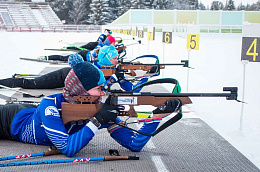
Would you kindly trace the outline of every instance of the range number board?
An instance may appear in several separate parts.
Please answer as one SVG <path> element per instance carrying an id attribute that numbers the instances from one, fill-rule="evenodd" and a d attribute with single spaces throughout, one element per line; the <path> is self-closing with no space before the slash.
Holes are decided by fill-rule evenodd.
<path id="1" fill-rule="evenodd" d="M 200 49 L 199 48 L 199 34 L 187 34 L 187 49 L 196 50 Z"/>
<path id="2" fill-rule="evenodd" d="M 247 60 L 251 62 L 260 62 L 260 37 L 243 37 L 242 40 L 242 45 L 241 60 Z"/>
<path id="3" fill-rule="evenodd" d="M 171 44 L 172 42 L 172 32 L 163 32 L 163 37 L 162 42 L 165 43 Z"/>

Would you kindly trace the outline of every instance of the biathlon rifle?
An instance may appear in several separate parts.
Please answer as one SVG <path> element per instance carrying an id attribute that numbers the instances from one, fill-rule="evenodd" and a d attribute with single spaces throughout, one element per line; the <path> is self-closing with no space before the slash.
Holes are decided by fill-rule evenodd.
<path id="1" fill-rule="evenodd" d="M 125 45 L 121 43 L 120 43 L 116 45 L 115 44 L 115 48 L 118 49 L 116 50 L 120 52 L 118 53 L 122 53 L 123 52 L 123 50 L 124 52 L 127 47 L 128 46 L 137 45 L 138 44 L 142 44 L 141 40 L 139 40 L 135 43 Z"/>
<path id="2" fill-rule="evenodd" d="M 129 71 L 125 74 L 128 74 L 132 76 L 136 76 L 134 70 L 141 70 L 149 72 L 150 71 L 152 67 L 157 67 L 156 72 L 159 72 L 161 68 L 162 69 L 165 69 L 166 66 L 178 66 L 189 67 L 188 64 L 188 60 L 182 60 L 181 63 L 164 63 L 150 64 L 146 63 L 130 62 L 123 62 L 118 64 L 117 67 L 118 70 L 127 71 Z"/>
<path id="3" fill-rule="evenodd" d="M 188 104 L 192 103 L 189 97 L 226 97 L 227 100 L 237 100 L 237 87 L 224 87 L 222 91 L 229 91 L 229 93 L 160 93 L 146 92 L 134 93 L 135 90 L 142 88 L 149 85 L 161 83 L 169 83 L 173 84 L 178 85 L 178 81 L 174 79 L 170 78 L 163 78 L 165 79 L 160 79 L 147 82 L 137 87 L 131 91 L 111 90 L 109 86 L 106 91 L 109 92 L 110 98 L 110 105 L 129 105 L 129 110 L 120 112 L 119 116 L 137 117 L 136 112 L 133 106 L 144 105 L 151 105 L 155 107 L 164 108 L 167 101 L 175 99 L 178 99 L 182 101 L 182 104 Z M 93 104 L 100 98 L 93 96 L 74 96 L 73 100 L 79 104 L 72 104 L 65 102 L 61 103 L 62 119 L 64 124 L 67 124 L 68 122 L 88 119 L 89 117 L 93 116 L 102 108 L 103 104 Z M 157 119 L 167 114 L 154 114 L 153 118 L 147 118 L 150 120 Z M 181 116 L 177 120 L 172 122 L 170 125 L 175 122 L 181 118 Z M 176 86 L 172 92 L 176 92 L 175 90 Z"/>
<path id="4" fill-rule="evenodd" d="M 189 65 L 189 61 L 187 60 L 181 60 L 181 63 L 159 63 L 158 57 L 155 55 L 142 55 L 144 56 L 140 56 L 128 62 L 123 61 L 123 59 L 121 59 L 119 60 L 117 65 L 106 65 L 102 66 L 105 72 L 115 73 L 117 69 L 118 70 L 121 71 L 131 76 L 136 76 L 135 70 L 139 70 L 146 71 L 149 73 L 156 73 L 160 74 L 160 69 L 165 69 L 166 66 L 181 66 L 190 68 Z M 141 58 L 152 58 L 156 59 L 156 63 L 152 64 L 136 62 L 133 61 Z M 155 67 L 155 71 L 150 70 L 154 67 Z M 108 70 L 109 69 L 111 70 Z"/>

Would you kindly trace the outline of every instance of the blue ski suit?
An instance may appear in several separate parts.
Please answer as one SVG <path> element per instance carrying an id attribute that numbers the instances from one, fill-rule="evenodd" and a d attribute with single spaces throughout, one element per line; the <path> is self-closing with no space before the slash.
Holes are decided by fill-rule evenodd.
<path id="1" fill-rule="evenodd" d="M 64 125 L 61 117 L 62 115 L 59 109 L 61 109 L 61 103 L 66 101 L 63 96 L 60 92 L 59 94 L 50 95 L 42 100 L 40 104 L 37 108 L 28 108 L 20 110 L 14 117 L 11 126 L 11 134 L 14 139 L 24 143 L 30 143 L 40 145 L 54 145 L 65 155 L 69 157 L 73 156 L 89 143 L 89 142 L 95 135 L 99 129 L 106 128 L 110 134 L 113 139 L 123 146 L 132 151 L 140 151 L 151 138 L 114 124 L 104 124 L 98 129 L 94 124 L 88 120 L 81 124 L 76 125 L 68 124 Z M 152 121 L 143 124 L 139 131 L 150 134 L 154 133 L 158 125 L 161 120 L 156 120 Z M 116 123 L 121 122 L 120 118 L 117 116 Z"/>

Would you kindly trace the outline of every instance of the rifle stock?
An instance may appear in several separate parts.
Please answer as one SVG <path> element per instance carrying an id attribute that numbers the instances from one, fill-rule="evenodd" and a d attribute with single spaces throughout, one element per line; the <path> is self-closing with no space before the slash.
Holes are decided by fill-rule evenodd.
<path id="1" fill-rule="evenodd" d="M 62 111 L 62 119 L 64 124 L 66 124 L 71 121 L 75 121 L 88 119 L 88 118 L 92 116 L 92 117 L 102 108 L 102 104 L 72 104 L 65 102 L 64 101 L 61 105 Z"/>
<path id="2" fill-rule="evenodd" d="M 103 73 L 105 77 L 109 77 L 113 75 L 114 73 L 115 75 L 116 69 L 110 68 L 112 69 L 101 69 L 101 70 Z"/>
<path id="3" fill-rule="evenodd" d="M 159 66 L 160 69 L 165 69 L 165 65 L 149 64 L 130 64 L 132 65 L 126 64 L 122 64 L 124 65 L 120 65 L 120 69 L 123 70 L 141 70 L 146 71 L 150 70 L 153 66 Z"/>
<path id="4" fill-rule="evenodd" d="M 192 103 L 189 97 L 169 97 L 147 96 L 137 95 L 136 97 L 135 95 L 129 96 L 122 96 L 112 95 L 111 98 L 111 105 L 129 105 L 130 109 L 127 111 L 121 111 L 119 115 L 120 116 L 138 117 L 137 116 L 137 114 L 133 106 L 142 105 L 151 105 L 155 107 L 163 106 L 164 105 L 166 101 L 174 99 L 179 99 L 181 100 L 183 104 L 188 104 Z M 102 108 L 102 104 L 89 104 L 93 102 L 89 98 L 93 96 L 74 96 L 74 100 L 75 102 L 79 102 L 82 104 L 72 104 L 65 102 L 63 102 L 61 106 L 62 108 L 62 119 L 64 124 L 65 124 L 71 121 L 75 121 L 88 119 L 89 117 L 93 116 Z"/>
<path id="5" fill-rule="evenodd" d="M 119 51 L 121 49 L 126 49 L 128 47 L 124 46 L 120 46 L 116 47 L 116 50 Z"/>
<path id="6" fill-rule="evenodd" d="M 123 65 L 119 65 L 119 68 L 118 69 L 125 72 L 125 74 L 127 74 L 131 76 L 136 76 L 136 74 L 134 70 L 139 70 L 148 71 L 154 66 L 159 66 L 155 64 L 138 65 L 126 64 Z M 116 72 L 115 66 L 103 66 L 101 67 L 105 67 L 105 69 L 101 69 L 101 70 L 103 73 L 105 77 L 106 77 L 110 76 Z M 165 65 L 159 65 L 160 70 L 161 69 L 165 69 Z"/>

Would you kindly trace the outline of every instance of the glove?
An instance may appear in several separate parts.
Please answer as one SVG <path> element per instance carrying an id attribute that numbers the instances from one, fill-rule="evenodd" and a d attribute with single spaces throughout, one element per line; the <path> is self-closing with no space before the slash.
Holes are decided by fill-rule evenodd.
<path id="1" fill-rule="evenodd" d="M 115 83 L 119 80 L 123 79 L 124 77 L 124 72 L 121 70 L 116 69 L 115 75 L 114 73 L 109 79 L 111 83 Z"/>
<path id="2" fill-rule="evenodd" d="M 153 109 L 153 114 L 168 113 L 172 113 L 180 109 L 182 105 L 182 103 L 180 99 L 173 99 L 175 100 L 170 100 L 166 102 L 164 106 L 157 107 L 154 111 Z"/>
<path id="3" fill-rule="evenodd" d="M 111 97 L 109 96 L 99 112 L 97 112 L 94 116 L 98 121 L 101 125 L 104 124 L 111 122 L 115 122 L 117 117 L 119 113 L 119 111 L 124 110 L 124 107 L 122 106 L 111 106 L 110 103 Z"/>
<path id="4" fill-rule="evenodd" d="M 118 42 L 118 44 L 121 44 L 123 41 L 121 38 Z"/>
<path id="5" fill-rule="evenodd" d="M 124 50 L 125 49 L 121 48 L 118 50 L 118 54 L 121 54 Z"/>
<path id="6" fill-rule="evenodd" d="M 121 70 L 116 70 L 115 74 L 118 80 L 125 78 L 124 77 L 124 72 Z"/>
<path id="7" fill-rule="evenodd" d="M 158 66 L 152 66 L 150 70 L 146 72 L 149 73 L 157 73 L 158 71 Z"/>

